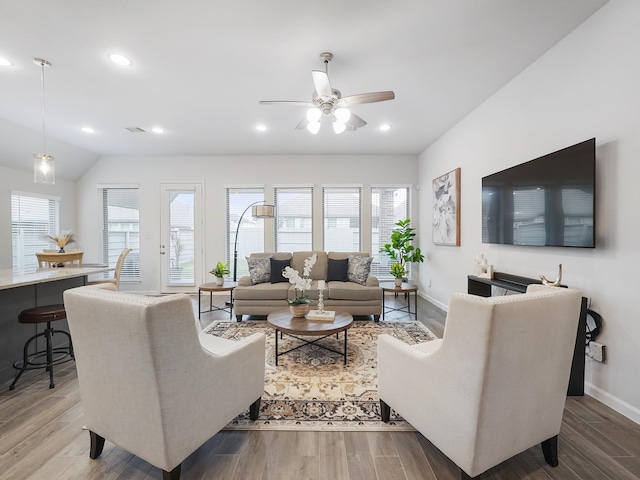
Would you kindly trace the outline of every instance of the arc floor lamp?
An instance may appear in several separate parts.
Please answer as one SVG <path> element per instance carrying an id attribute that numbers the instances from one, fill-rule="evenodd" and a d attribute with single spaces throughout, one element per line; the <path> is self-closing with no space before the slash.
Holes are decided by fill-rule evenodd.
<path id="1" fill-rule="evenodd" d="M 252 207 L 252 216 L 255 218 L 275 218 L 275 206 L 270 204 L 265 204 L 264 201 L 258 201 L 251 204 L 245 209 L 240 217 L 236 230 L 234 245 L 234 261 L 233 282 L 237 281 L 237 261 L 238 253 L 237 249 L 238 235 L 241 226 L 242 220 L 247 211 Z"/>

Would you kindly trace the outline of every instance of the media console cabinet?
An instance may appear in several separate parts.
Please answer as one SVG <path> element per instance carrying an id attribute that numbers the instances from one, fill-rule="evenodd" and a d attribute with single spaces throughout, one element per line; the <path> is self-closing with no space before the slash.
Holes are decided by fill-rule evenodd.
<path id="1" fill-rule="evenodd" d="M 541 284 L 541 280 L 518 276 L 502 272 L 495 272 L 492 279 L 479 277 L 472 275 L 468 275 L 468 293 L 475 295 L 486 297 L 492 296 L 492 286 L 521 293 L 524 293 L 529 284 Z M 584 395 L 585 352 L 586 336 L 587 298 L 582 296 L 582 301 L 575 346 L 574 350 L 568 390 L 568 396 L 580 396 Z M 567 287 L 562 284 L 561 287 Z"/>

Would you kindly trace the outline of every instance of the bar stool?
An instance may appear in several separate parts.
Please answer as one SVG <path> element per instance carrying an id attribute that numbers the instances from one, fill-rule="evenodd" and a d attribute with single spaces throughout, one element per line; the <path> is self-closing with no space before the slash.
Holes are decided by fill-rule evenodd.
<path id="1" fill-rule="evenodd" d="M 17 370 L 15 379 L 9 388 L 13 390 L 19 378 L 26 370 L 30 370 L 44 368 L 49 371 L 50 383 L 49 388 L 55 388 L 53 366 L 75 359 L 74 358 L 73 347 L 70 334 L 67 331 L 55 329 L 51 327 L 51 322 L 66 319 L 66 312 L 63 304 L 43 306 L 24 310 L 19 314 L 18 321 L 25 324 L 31 324 L 46 323 L 46 327 L 44 331 L 35 335 L 28 339 L 24 346 L 23 354 L 23 358 L 15 361 L 13 367 Z M 28 352 L 30 344 L 40 337 L 44 337 L 46 341 L 46 349 L 42 350 L 30 355 Z M 57 333 L 68 336 L 68 345 L 65 347 L 59 347 L 53 348 L 52 341 L 52 336 Z"/>

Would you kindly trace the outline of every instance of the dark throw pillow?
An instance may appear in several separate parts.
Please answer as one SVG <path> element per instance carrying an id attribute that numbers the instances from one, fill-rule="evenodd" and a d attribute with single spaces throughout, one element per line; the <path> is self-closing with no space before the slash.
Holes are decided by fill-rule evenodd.
<path id="1" fill-rule="evenodd" d="M 333 259 L 329 258 L 328 262 L 327 281 L 339 281 L 344 282 L 348 281 L 347 274 L 349 262 L 349 258 L 341 259 Z"/>
<path id="2" fill-rule="evenodd" d="M 287 282 L 290 280 L 282 276 L 282 272 L 285 267 L 290 266 L 291 259 L 282 260 L 278 260 L 270 257 L 270 281 L 273 285 L 273 283 Z"/>

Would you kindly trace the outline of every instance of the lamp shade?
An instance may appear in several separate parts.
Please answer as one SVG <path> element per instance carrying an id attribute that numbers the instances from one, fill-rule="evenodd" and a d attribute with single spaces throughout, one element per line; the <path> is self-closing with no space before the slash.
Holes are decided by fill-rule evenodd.
<path id="1" fill-rule="evenodd" d="M 273 205 L 263 204 L 265 205 L 254 205 L 252 208 L 252 216 L 258 218 L 275 218 L 275 206 Z"/>

